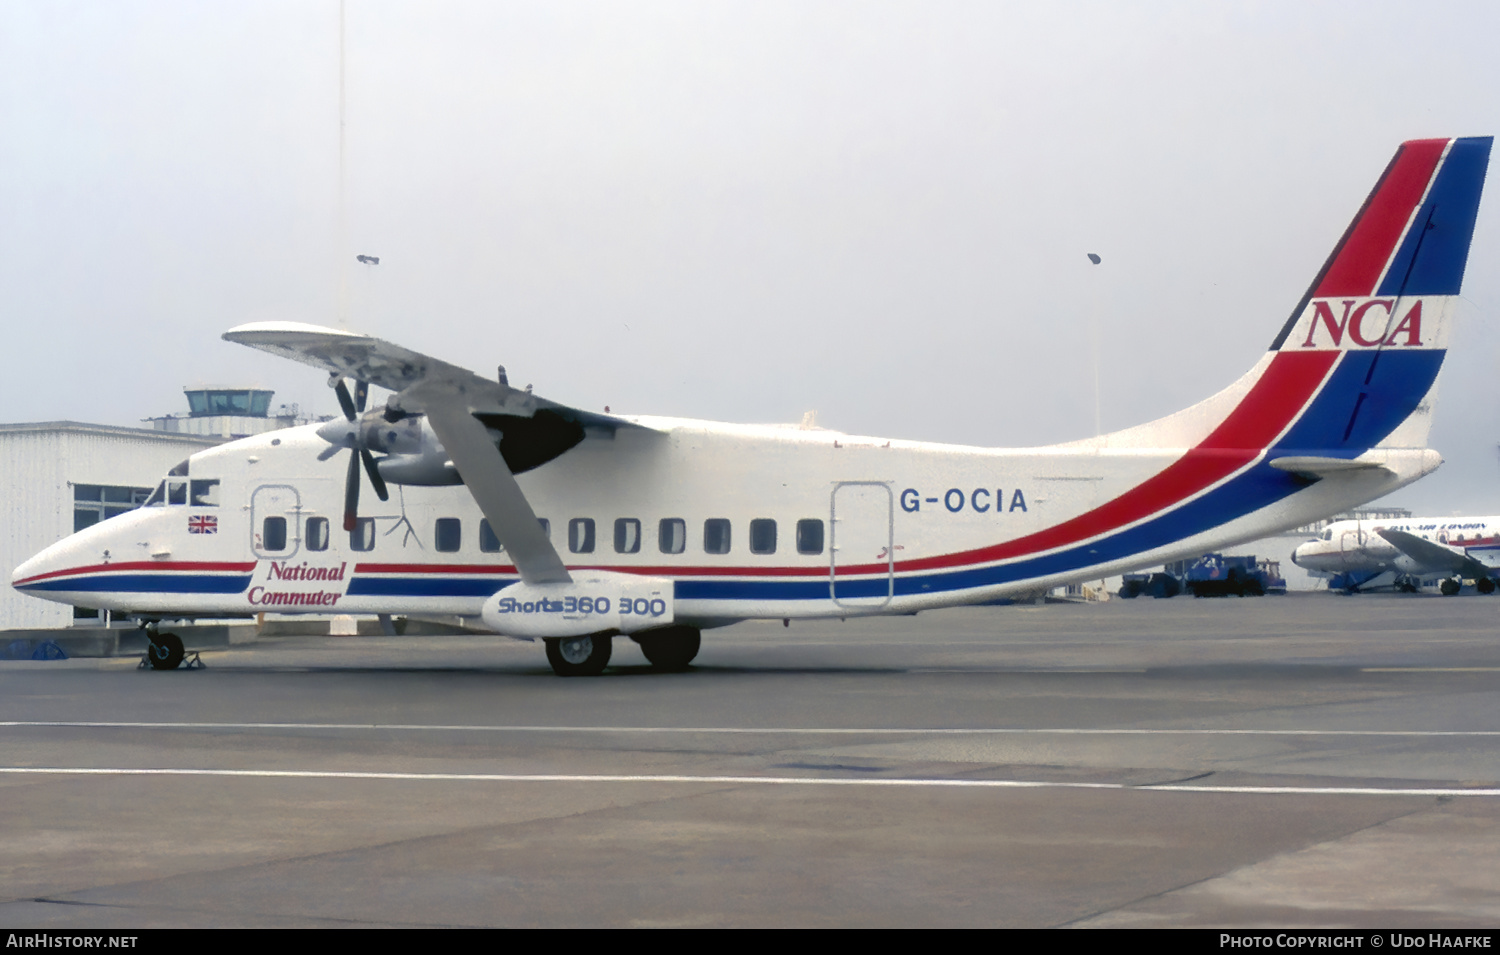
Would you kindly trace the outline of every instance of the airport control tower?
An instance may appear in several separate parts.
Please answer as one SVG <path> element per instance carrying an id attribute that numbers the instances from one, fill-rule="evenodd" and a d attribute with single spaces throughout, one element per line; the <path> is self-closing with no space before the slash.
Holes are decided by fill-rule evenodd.
<path id="1" fill-rule="evenodd" d="M 173 433 L 219 437 L 233 439 L 307 423 L 308 419 L 300 415 L 297 405 L 281 405 L 274 416 L 270 413 L 273 391 L 252 388 L 207 386 L 184 389 L 189 405 L 188 413 L 143 419 L 155 430 Z"/>

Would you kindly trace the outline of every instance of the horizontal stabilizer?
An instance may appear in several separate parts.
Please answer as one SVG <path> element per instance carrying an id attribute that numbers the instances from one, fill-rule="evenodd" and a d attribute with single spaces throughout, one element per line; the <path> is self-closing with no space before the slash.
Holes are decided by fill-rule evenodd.
<path id="1" fill-rule="evenodd" d="M 1316 480 L 1358 472 L 1389 471 L 1382 463 L 1355 459 L 1314 456 L 1284 456 L 1271 459 L 1268 463 L 1274 468 Z"/>

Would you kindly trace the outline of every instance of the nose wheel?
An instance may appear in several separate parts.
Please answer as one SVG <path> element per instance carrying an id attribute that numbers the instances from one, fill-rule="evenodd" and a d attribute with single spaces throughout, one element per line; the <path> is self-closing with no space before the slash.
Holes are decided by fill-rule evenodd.
<path id="1" fill-rule="evenodd" d="M 146 627 L 147 649 L 137 669 L 172 670 L 179 668 L 186 658 L 188 669 L 199 669 L 204 668 L 197 651 L 187 652 L 180 637 L 172 632 L 159 632 L 153 627 Z"/>

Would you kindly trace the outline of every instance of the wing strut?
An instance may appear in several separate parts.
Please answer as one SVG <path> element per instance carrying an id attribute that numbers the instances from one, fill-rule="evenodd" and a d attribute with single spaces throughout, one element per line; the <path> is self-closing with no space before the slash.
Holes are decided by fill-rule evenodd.
<path id="1" fill-rule="evenodd" d="M 424 396 L 421 407 L 453 464 L 524 580 L 528 584 L 571 582 L 571 578 L 561 558 L 540 526 L 538 519 L 484 425 L 475 418 L 457 397 L 444 396 L 428 398 Z"/>

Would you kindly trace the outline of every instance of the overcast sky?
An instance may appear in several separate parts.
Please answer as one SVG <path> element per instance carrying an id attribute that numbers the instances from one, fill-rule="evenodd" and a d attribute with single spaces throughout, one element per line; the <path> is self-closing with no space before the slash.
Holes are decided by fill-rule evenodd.
<path id="1" fill-rule="evenodd" d="M 1500 132 L 1500 3 L 1169 3 L 835 2 L 657 3 L 347 2 L 345 241 L 339 242 L 339 2 L 0 1 L 0 312 L 6 334 L 2 421 L 70 419 L 128 425 L 185 407 L 183 385 L 254 383 L 322 414 L 337 408 L 319 373 L 219 340 L 229 326 L 273 318 L 336 325 L 341 263 L 348 263 L 350 326 L 489 374 L 502 362 L 514 383 L 578 407 L 744 421 L 795 421 L 814 408 L 822 425 L 856 433 L 993 446 L 1053 443 L 1094 434 L 1094 341 L 1099 341 L 1102 424 L 1109 431 L 1173 412 L 1226 386 L 1263 353 L 1402 139 Z M 1449 463 L 1389 502 L 1434 514 L 1500 512 L 1500 176 L 1482 206 L 1432 440 Z M 380 256 L 378 267 L 354 265 L 357 252 Z"/>

